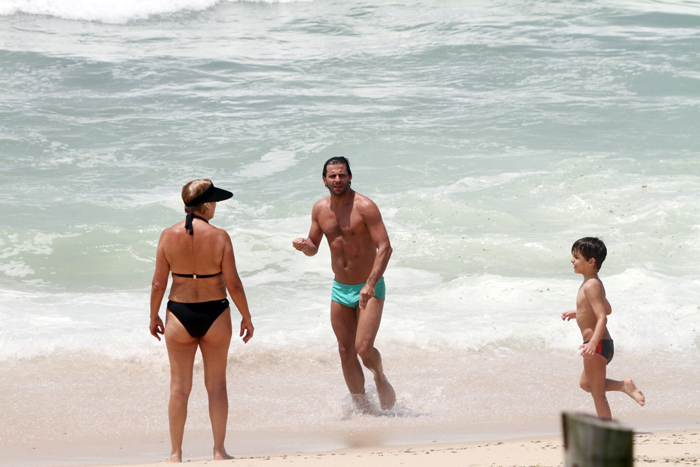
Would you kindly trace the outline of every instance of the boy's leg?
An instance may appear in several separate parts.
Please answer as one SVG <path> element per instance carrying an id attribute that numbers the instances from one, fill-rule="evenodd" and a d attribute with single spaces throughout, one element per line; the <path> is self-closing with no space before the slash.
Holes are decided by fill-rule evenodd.
<path id="1" fill-rule="evenodd" d="M 619 391 L 624 393 L 631 397 L 634 400 L 641 406 L 645 406 L 645 397 L 643 393 L 639 390 L 635 384 L 632 379 L 628 378 L 623 381 L 612 380 L 610 379 L 606 379 L 606 391 Z"/>
<path id="2" fill-rule="evenodd" d="M 605 388 L 606 392 L 615 391 L 619 391 L 625 393 L 638 403 L 641 407 L 645 405 L 645 396 L 636 386 L 632 379 L 628 378 L 623 381 L 619 381 L 610 379 L 605 379 Z M 581 377 L 580 386 L 585 392 L 591 392 L 591 388 L 587 378 L 585 370 L 584 370 Z"/>
<path id="3" fill-rule="evenodd" d="M 645 406 L 645 397 L 641 390 L 639 390 L 633 381 L 629 377 L 623 381 L 623 386 L 622 391 L 628 395 L 633 399 L 641 406 Z"/>
<path id="4" fill-rule="evenodd" d="M 611 420 L 611 411 L 606 396 L 606 368 L 607 362 L 605 358 L 598 354 L 583 358 L 585 377 L 588 383 L 594 402 L 597 414 L 600 419 L 607 420 Z"/>

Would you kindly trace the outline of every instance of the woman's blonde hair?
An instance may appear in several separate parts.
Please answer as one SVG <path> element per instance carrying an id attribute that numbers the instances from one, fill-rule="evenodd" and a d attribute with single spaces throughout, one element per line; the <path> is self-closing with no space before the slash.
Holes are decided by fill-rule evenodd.
<path id="1" fill-rule="evenodd" d="M 211 179 L 197 179 L 189 182 L 182 187 L 182 199 L 185 205 L 204 193 L 212 184 Z M 204 203 L 193 206 L 185 206 L 184 210 L 186 214 L 190 214 L 194 213 L 205 214 L 210 209 L 213 202 L 209 203 Z"/>

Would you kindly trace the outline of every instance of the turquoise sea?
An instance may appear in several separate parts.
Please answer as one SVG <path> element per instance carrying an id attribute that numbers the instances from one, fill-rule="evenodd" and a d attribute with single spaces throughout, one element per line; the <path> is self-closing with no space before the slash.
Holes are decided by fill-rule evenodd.
<path id="1" fill-rule="evenodd" d="M 148 297 L 159 233 L 184 217 L 179 191 L 188 180 L 205 177 L 234 192 L 234 199 L 219 204 L 213 223 L 229 231 L 257 330 L 253 341 L 231 348 L 229 451 L 238 456 L 374 443 L 482 439 L 505 434 L 556 433 L 560 410 L 594 411 L 590 397 L 578 388 L 580 335 L 575 324 L 560 321 L 561 312 L 573 308 L 579 282 L 569 262 L 571 243 L 583 236 L 601 236 L 610 251 L 601 272 L 613 310 L 608 326 L 618 352 L 608 370 L 611 378 L 633 377 L 650 401 L 642 410 L 624 395 L 610 395 L 614 415 L 640 429 L 700 424 L 700 138 L 700 1 L 359 0 L 271 1 L 187 0 L 5 0 L 0 3 L 0 402 L 0 446 L 17 450 L 44 443 L 84 446 L 86 440 L 138 440 L 148 447 L 123 453 L 123 460 L 156 461 L 167 455 L 168 362 L 164 346 L 148 334 Z M 351 159 L 354 189 L 376 201 L 395 249 L 387 273 L 387 302 L 377 344 L 400 400 L 396 409 L 373 416 L 353 414 L 344 384 L 328 315 L 332 276 L 327 245 L 312 259 L 293 250 L 291 240 L 308 233 L 312 203 L 327 194 L 320 178 L 323 161 L 338 154 Z M 205 457 L 210 453 L 205 399 L 199 363 L 186 435 L 185 458 Z M 39 455 L 13 457 L 10 465 L 60 465 L 60 461 Z M 99 455 L 77 449 L 64 463 L 99 463 Z M 316 433 L 317 445 L 292 437 L 299 433 Z"/>

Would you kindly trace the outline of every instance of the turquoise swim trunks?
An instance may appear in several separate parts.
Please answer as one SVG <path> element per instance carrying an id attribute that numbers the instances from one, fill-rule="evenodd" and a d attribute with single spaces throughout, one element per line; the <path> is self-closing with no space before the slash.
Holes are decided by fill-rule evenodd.
<path id="1" fill-rule="evenodd" d="M 334 280 L 332 290 L 331 300 L 345 306 L 352 308 L 358 308 L 360 298 L 359 293 L 366 283 L 356 284 L 343 284 Z M 384 300 L 385 298 L 385 284 L 383 276 L 375 286 L 375 297 Z"/>

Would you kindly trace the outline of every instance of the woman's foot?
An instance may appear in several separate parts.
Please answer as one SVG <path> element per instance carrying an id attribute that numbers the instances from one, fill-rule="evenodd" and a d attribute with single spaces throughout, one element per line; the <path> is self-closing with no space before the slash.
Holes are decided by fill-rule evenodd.
<path id="1" fill-rule="evenodd" d="M 221 449 L 214 448 L 213 452 L 214 456 L 213 459 L 216 460 L 228 460 L 233 459 L 233 456 L 228 455 L 225 449 L 223 448 L 219 448 Z"/>

